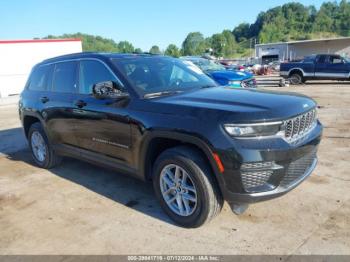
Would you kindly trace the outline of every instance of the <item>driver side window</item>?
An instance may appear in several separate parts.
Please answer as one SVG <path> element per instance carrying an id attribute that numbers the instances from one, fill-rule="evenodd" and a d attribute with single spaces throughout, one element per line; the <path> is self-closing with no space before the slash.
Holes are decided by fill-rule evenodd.
<path id="1" fill-rule="evenodd" d="M 101 82 L 108 81 L 113 81 L 119 83 L 119 80 L 107 69 L 105 65 L 98 61 L 92 60 L 88 60 L 84 61 L 80 61 L 80 70 L 79 93 L 82 94 L 92 94 L 92 89 L 93 85 Z"/>
<path id="2" fill-rule="evenodd" d="M 339 64 L 343 63 L 343 61 L 341 57 L 339 56 L 330 56 L 330 63 L 333 64 Z"/>

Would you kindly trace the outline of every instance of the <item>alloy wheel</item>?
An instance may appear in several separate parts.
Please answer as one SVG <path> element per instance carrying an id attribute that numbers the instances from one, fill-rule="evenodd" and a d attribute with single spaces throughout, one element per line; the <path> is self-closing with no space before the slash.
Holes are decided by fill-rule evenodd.
<path id="1" fill-rule="evenodd" d="M 46 158 L 47 152 L 46 142 L 45 141 L 41 134 L 37 131 L 34 131 L 31 135 L 31 145 L 33 153 L 36 159 L 41 162 L 44 162 Z"/>
<path id="2" fill-rule="evenodd" d="M 195 210 L 197 206 L 198 201 L 196 188 L 190 176 L 183 168 L 175 164 L 171 164 L 164 167 L 161 172 L 160 177 L 160 187 L 163 198 L 167 205 L 172 211 L 178 215 L 183 216 L 190 216 Z"/>

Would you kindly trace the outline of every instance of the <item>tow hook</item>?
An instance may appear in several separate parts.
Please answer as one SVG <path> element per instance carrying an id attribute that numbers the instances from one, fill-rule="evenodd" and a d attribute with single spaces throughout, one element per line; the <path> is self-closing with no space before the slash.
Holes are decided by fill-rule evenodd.
<path id="1" fill-rule="evenodd" d="M 248 209 L 249 205 L 247 204 L 237 204 L 231 203 L 229 204 L 231 209 L 233 213 L 237 215 L 241 215 Z"/>

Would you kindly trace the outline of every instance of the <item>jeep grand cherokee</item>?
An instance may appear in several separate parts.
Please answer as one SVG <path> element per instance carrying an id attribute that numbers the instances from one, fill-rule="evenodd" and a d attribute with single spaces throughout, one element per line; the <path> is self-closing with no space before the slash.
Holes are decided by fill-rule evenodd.
<path id="1" fill-rule="evenodd" d="M 297 94 L 260 91 L 252 89 L 233 89 L 223 86 L 219 86 L 197 67 L 173 58 L 156 55 L 133 54 L 80 53 L 45 60 L 34 67 L 19 101 L 19 112 L 34 160 L 39 167 L 50 169 L 59 164 L 63 156 L 74 157 L 114 169 L 153 183 L 156 196 L 165 212 L 177 223 L 186 227 L 199 227 L 219 213 L 225 199 L 235 212 L 240 213 L 251 203 L 277 197 L 293 189 L 309 176 L 317 162 L 317 148 L 321 138 L 322 127 L 316 116 L 316 103 L 310 98 Z"/>

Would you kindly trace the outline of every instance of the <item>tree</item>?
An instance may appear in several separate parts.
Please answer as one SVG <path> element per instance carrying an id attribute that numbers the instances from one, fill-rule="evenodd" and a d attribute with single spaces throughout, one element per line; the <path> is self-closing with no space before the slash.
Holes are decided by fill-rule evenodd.
<path id="1" fill-rule="evenodd" d="M 141 48 L 137 48 L 133 51 L 138 54 L 144 53 L 143 52 Z"/>
<path id="2" fill-rule="evenodd" d="M 211 38 L 211 46 L 213 50 L 214 55 L 217 57 L 223 57 L 224 55 L 224 49 L 226 44 L 226 40 L 223 34 L 214 34 Z"/>
<path id="3" fill-rule="evenodd" d="M 225 45 L 223 49 L 223 56 L 227 58 L 230 58 L 234 56 L 238 47 L 234 36 L 230 30 L 224 30 L 222 33 L 225 39 Z"/>
<path id="4" fill-rule="evenodd" d="M 119 50 L 118 46 L 114 40 L 92 35 L 80 33 L 77 33 L 73 34 L 64 34 L 59 36 L 49 35 L 43 38 L 44 39 L 50 39 L 71 38 L 77 38 L 82 40 L 82 47 L 83 51 L 88 51 L 109 52 L 119 52 Z"/>
<path id="5" fill-rule="evenodd" d="M 235 37 L 236 40 L 240 42 L 245 40 L 249 38 L 250 36 L 250 25 L 247 23 L 241 23 L 232 31 L 234 32 L 232 32 Z"/>
<path id="6" fill-rule="evenodd" d="M 207 45 L 203 35 L 199 32 L 192 32 L 188 34 L 182 45 L 183 53 L 183 54 L 187 56 L 190 55 L 200 55 L 204 53 L 207 47 Z"/>
<path id="7" fill-rule="evenodd" d="M 130 42 L 126 41 L 120 41 L 118 44 L 119 51 L 122 53 L 133 53 L 135 49 L 134 48 L 132 44 Z"/>
<path id="8" fill-rule="evenodd" d="M 176 45 L 172 44 L 171 44 L 166 48 L 165 53 L 165 55 L 172 56 L 172 57 L 176 57 L 176 58 L 181 56 L 181 53 L 179 49 Z"/>
<path id="9" fill-rule="evenodd" d="M 154 54 L 161 54 L 160 48 L 156 45 L 153 45 L 149 51 L 149 53 Z"/>

